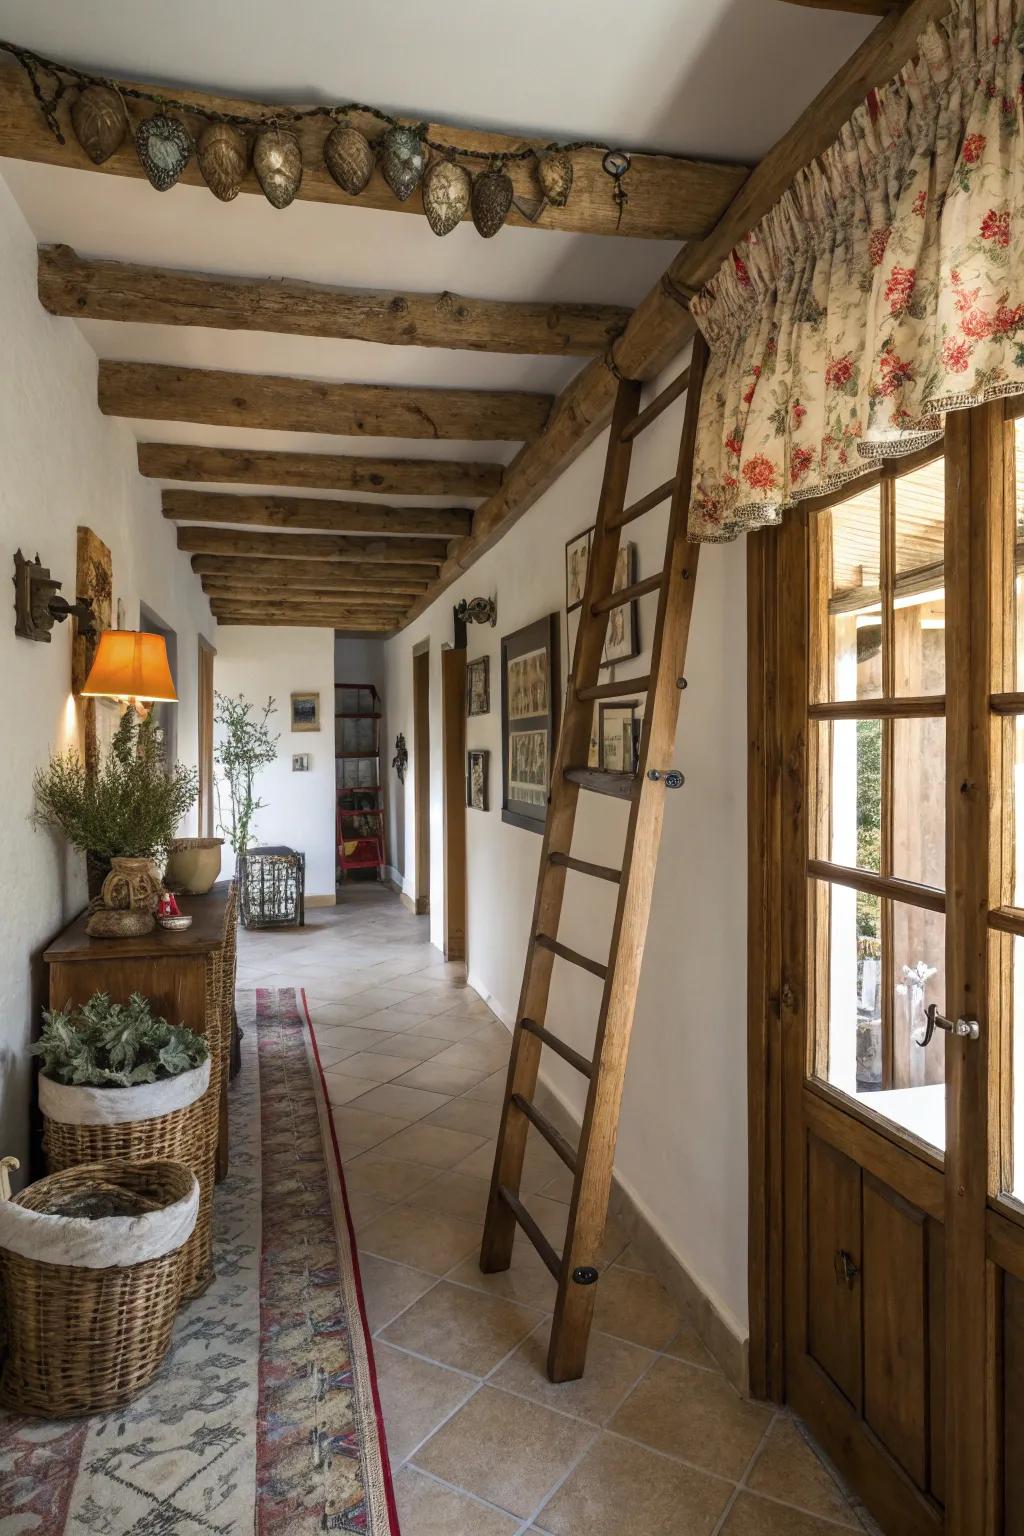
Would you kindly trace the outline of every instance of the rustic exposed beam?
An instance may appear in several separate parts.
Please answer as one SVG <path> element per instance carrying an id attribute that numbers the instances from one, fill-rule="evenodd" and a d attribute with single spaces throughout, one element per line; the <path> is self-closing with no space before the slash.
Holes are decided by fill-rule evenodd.
<path id="1" fill-rule="evenodd" d="M 475 498 L 489 496 L 499 488 L 503 474 L 502 464 L 431 459 L 384 458 L 163 443 L 138 443 L 139 472 L 148 477 L 196 482 L 240 483 L 400 495 L 446 496 Z"/>
<path id="2" fill-rule="evenodd" d="M 357 583 L 369 590 L 401 591 L 417 594 L 427 589 L 432 568 L 410 563 L 365 563 L 224 555 L 220 554 L 193 554 L 190 564 L 197 574 L 212 576 L 232 582 L 247 582 L 252 580 L 287 582 L 290 588 L 344 588 Z"/>
<path id="3" fill-rule="evenodd" d="M 431 568 L 441 564 L 446 555 L 447 543 L 443 540 L 280 533 L 254 533 L 189 525 L 177 528 L 177 545 L 180 551 L 204 554 L 232 554 L 301 560 L 397 562 Z"/>
<path id="4" fill-rule="evenodd" d="M 786 3 L 822 10 L 838 11 L 868 16 L 880 17 L 900 9 L 906 4 L 906 0 L 786 0 Z"/>
<path id="5" fill-rule="evenodd" d="M 210 607 L 215 616 L 241 617 L 248 614 L 257 617 L 287 616 L 298 617 L 303 616 L 329 623 L 344 622 L 355 625 L 392 627 L 398 622 L 400 615 L 389 609 L 374 610 L 338 604 L 332 605 L 291 602 L 262 602 L 255 600 L 232 602 L 210 599 Z"/>
<path id="6" fill-rule="evenodd" d="M 217 619 L 218 624 L 228 627 L 240 626 L 251 627 L 315 627 L 328 629 L 343 637 L 347 635 L 355 637 L 374 636 L 387 639 L 396 632 L 399 626 L 393 623 L 381 623 L 363 624 L 342 616 L 334 619 L 318 614 L 273 616 L 259 615 L 220 615 Z"/>
<path id="7" fill-rule="evenodd" d="M 563 209 L 542 202 L 533 157 L 511 162 L 508 167 L 521 209 L 514 204 L 507 222 L 520 227 L 679 241 L 701 235 L 711 228 L 745 177 L 746 167 L 660 155 L 633 153 L 628 180 L 628 200 L 621 209 L 612 198 L 610 179 L 602 168 L 602 152 L 573 151 L 574 178 L 571 196 Z M 47 128 L 22 69 L 0 64 L 0 156 L 135 178 L 145 176 L 130 138 L 103 165 L 95 166 L 80 147 L 70 124 L 71 91 L 56 109 L 66 142 L 61 145 Z M 323 165 L 323 141 L 334 124 L 324 118 L 308 118 L 293 125 L 301 141 L 304 170 L 298 198 L 305 200 L 407 213 L 423 213 L 419 190 L 405 203 L 397 201 L 376 167 L 367 187 L 355 198 L 344 193 Z M 275 106 L 173 86 L 174 97 L 194 107 L 197 115 L 180 114 L 194 135 L 202 131 L 202 114 L 225 113 L 267 119 L 274 117 Z M 545 146 L 548 141 L 428 122 L 428 137 L 489 153 Z M 367 114 L 351 113 L 348 120 L 376 141 L 385 126 Z M 150 104 L 125 99 L 132 126 L 155 111 Z M 180 179 L 187 184 L 206 187 L 194 157 Z M 251 170 L 243 183 L 242 194 L 263 195 Z M 167 84 L 154 87 L 166 96 Z"/>
<path id="8" fill-rule="evenodd" d="M 414 599 L 410 593 L 373 591 L 357 587 L 344 589 L 290 589 L 288 594 L 289 601 L 298 606 L 331 607 L 335 609 L 341 606 L 379 611 L 398 611 L 404 615 Z M 207 597 L 229 603 L 240 603 L 250 601 L 254 603 L 281 602 L 282 590 L 280 584 L 268 585 L 251 582 L 244 585 L 208 577 L 202 579 L 202 588 Z"/>
<path id="9" fill-rule="evenodd" d="M 102 360 L 99 364 L 99 408 L 108 415 L 303 432 L 324 432 L 338 435 L 521 441 L 533 438 L 542 429 L 552 403 L 551 396 L 526 392 L 415 388 L 338 383 L 325 380 L 196 369 L 167 365 Z"/>
<path id="10" fill-rule="evenodd" d="M 79 318 L 163 325 L 194 326 L 500 353 L 570 356 L 600 355 L 623 328 L 631 312 L 628 308 L 602 304 L 522 302 L 466 298 L 451 293 L 427 294 L 351 290 L 303 281 L 221 275 L 81 257 L 67 245 L 38 247 L 38 291 L 43 307 L 54 314 Z"/>
<path id="11" fill-rule="evenodd" d="M 382 533 L 421 536 L 462 537 L 470 532 L 472 517 L 470 511 L 414 507 L 391 507 L 378 504 L 298 497 L 232 494 L 181 490 L 164 490 L 162 497 L 163 516 L 172 522 L 237 524 L 284 529 L 304 529 L 351 533 Z"/>
<path id="12" fill-rule="evenodd" d="M 798 172 L 826 150 L 871 90 L 887 83 L 914 55 L 918 38 L 930 23 L 949 12 L 952 0 L 910 0 L 906 7 L 885 17 L 754 170 L 709 236 L 684 248 L 639 306 L 613 350 L 616 369 L 627 377 L 650 380 L 685 346 L 695 331 L 685 300 L 712 276 L 739 240 L 771 210 Z M 557 398 L 544 431 L 512 460 L 499 490 L 475 511 L 473 532 L 445 564 L 437 582 L 409 614 L 412 621 L 499 540 L 608 425 L 617 385 L 616 376 L 604 360 L 595 359 L 576 375 Z"/>

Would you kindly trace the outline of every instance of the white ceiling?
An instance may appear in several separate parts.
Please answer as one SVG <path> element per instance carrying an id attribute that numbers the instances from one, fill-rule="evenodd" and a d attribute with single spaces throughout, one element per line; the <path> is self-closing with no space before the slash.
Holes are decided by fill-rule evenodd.
<path id="1" fill-rule="evenodd" d="M 418 0 L 179 0 L 113 0 L 74 6 L 64 0 L 0 0 L 0 36 L 100 73 L 293 102 L 357 100 L 442 121 L 562 138 L 591 137 L 614 144 L 754 162 L 781 135 L 872 27 L 869 19 L 761 0 L 593 0 L 448 0 L 431 7 Z M 421 218 L 386 211 L 299 202 L 280 212 L 255 195 L 224 206 L 203 188 L 182 186 L 160 195 L 142 181 L 0 159 L 0 169 L 39 241 L 68 243 L 82 254 L 201 270 L 302 278 L 352 287 L 454 292 L 481 297 L 637 304 L 675 254 L 673 244 L 510 228 L 485 243 L 467 223 L 439 241 Z M 112 322 L 76 322 L 101 357 L 380 383 L 535 389 L 557 393 L 583 362 Z M 140 421 L 132 425 L 143 440 L 508 461 L 516 445 L 393 442 Z"/>

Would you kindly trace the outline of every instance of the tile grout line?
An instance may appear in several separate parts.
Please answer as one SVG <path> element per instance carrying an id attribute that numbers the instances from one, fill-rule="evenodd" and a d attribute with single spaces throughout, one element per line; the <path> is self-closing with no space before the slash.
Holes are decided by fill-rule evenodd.
<path id="1" fill-rule="evenodd" d="M 772 1416 L 734 1487 L 710 1535 L 718 1536 L 724 1531 L 726 1522 L 740 1495 L 746 1488 L 746 1479 L 759 1458 L 773 1426 L 779 1416 L 777 1412 L 773 1412 Z"/>

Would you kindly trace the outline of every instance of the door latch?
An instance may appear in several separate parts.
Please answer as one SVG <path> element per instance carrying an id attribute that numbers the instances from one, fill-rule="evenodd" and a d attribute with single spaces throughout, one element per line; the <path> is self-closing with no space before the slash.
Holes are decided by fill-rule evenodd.
<path id="1" fill-rule="evenodd" d="M 931 1040 L 936 1026 L 958 1038 L 975 1040 L 979 1038 L 980 1030 L 977 1020 L 962 1017 L 952 1020 L 938 1013 L 937 1005 L 933 1003 L 926 1010 L 926 1024 L 923 1029 L 915 1030 L 913 1036 L 915 1043 L 922 1047 L 927 1047 Z"/>
<path id="2" fill-rule="evenodd" d="M 834 1266 L 837 1283 L 844 1283 L 851 1289 L 860 1270 L 851 1255 L 846 1250 L 840 1250 L 835 1253 Z"/>

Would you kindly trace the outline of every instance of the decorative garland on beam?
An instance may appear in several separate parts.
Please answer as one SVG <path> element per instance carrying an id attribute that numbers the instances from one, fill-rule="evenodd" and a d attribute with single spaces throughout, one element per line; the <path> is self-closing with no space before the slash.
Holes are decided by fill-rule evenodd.
<path id="1" fill-rule="evenodd" d="M 70 89 L 78 91 L 69 111 L 77 140 L 94 164 L 101 165 L 120 148 L 131 129 L 126 99 L 148 103 L 159 110 L 139 123 L 133 136 L 139 159 L 153 187 L 163 192 L 176 184 L 195 152 L 203 178 L 216 197 L 228 202 L 238 195 L 250 163 L 267 200 L 276 208 L 288 207 L 300 189 L 303 170 L 301 144 L 290 126 L 316 117 L 334 123 L 323 144 L 324 164 L 343 191 L 356 197 L 367 187 L 377 161 L 393 195 L 405 202 L 421 183 L 424 212 L 431 228 L 440 237 L 453 231 L 469 211 L 479 235 L 489 239 L 502 227 L 513 204 L 533 223 L 546 202 L 558 208 L 567 206 L 573 185 L 573 151 L 603 151 L 602 168 L 609 177 L 620 224 L 628 196 L 624 181 L 632 162 L 627 152 L 593 140 L 493 152 L 429 139 L 425 122 L 413 127 L 377 107 L 351 101 L 339 106 L 283 107 L 259 117 L 198 108 L 180 99 L 120 83 L 41 56 L 23 46 L 0 40 L 0 49 L 11 54 L 25 72 L 46 123 L 60 144 L 67 143 L 56 110 Z M 543 199 L 532 210 L 516 199 L 507 163 L 534 158 Z M 373 143 L 346 119 L 356 113 L 371 116 L 387 127 Z M 207 125 L 195 138 L 173 112 L 203 118 Z M 471 176 L 461 160 L 486 162 L 486 168 Z"/>

